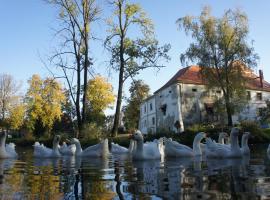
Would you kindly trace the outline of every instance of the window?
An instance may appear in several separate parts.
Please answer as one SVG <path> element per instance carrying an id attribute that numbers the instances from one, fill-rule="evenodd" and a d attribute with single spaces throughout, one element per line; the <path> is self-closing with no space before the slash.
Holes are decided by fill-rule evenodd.
<path id="1" fill-rule="evenodd" d="M 144 106 L 144 111 L 146 114 L 146 106 Z"/>
<path id="2" fill-rule="evenodd" d="M 170 89 L 169 93 L 173 92 L 171 91 Z"/>
<path id="3" fill-rule="evenodd" d="M 221 94 L 221 90 L 217 90 L 216 93 Z"/>
<path id="4" fill-rule="evenodd" d="M 196 88 L 192 88 L 193 93 L 194 92 L 197 92 L 197 89 Z"/>
<path id="5" fill-rule="evenodd" d="M 160 110 L 162 111 L 163 115 L 166 115 L 166 111 L 167 105 L 166 104 L 162 104 L 164 105 L 160 106 Z"/>
<path id="6" fill-rule="evenodd" d="M 150 111 L 152 111 L 153 110 L 152 103 L 150 103 Z"/>
<path id="7" fill-rule="evenodd" d="M 162 95 L 160 95 L 160 98 L 162 98 Z"/>
<path id="8" fill-rule="evenodd" d="M 152 125 L 155 125 L 155 117 L 152 117 Z"/>
<path id="9" fill-rule="evenodd" d="M 256 94 L 256 100 L 261 101 L 262 99 L 262 93 L 260 92 Z"/>
<path id="10" fill-rule="evenodd" d="M 144 124 L 144 126 L 147 127 L 147 121 L 145 119 Z"/>
<path id="11" fill-rule="evenodd" d="M 247 91 L 247 100 L 251 100 L 251 92 L 249 91 Z"/>

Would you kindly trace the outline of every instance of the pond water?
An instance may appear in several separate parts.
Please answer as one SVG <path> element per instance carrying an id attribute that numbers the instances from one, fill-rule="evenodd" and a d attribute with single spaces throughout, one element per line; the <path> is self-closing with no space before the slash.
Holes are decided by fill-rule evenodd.
<path id="1" fill-rule="evenodd" d="M 225 159 L 221 160 L 197 159 L 168 159 L 164 161 L 132 161 L 129 157 L 123 156 L 111 156 L 107 159 L 78 159 L 66 157 L 59 159 L 35 159 L 32 155 L 34 150 L 27 148 L 16 148 L 19 155 L 17 160 L 5 159 L 0 160 L 0 199 L 89 199 L 93 200 L 98 199 L 253 199 L 270 199 L 270 161 L 266 154 L 266 146 L 251 146 L 251 157 L 246 157 L 242 159 Z"/>

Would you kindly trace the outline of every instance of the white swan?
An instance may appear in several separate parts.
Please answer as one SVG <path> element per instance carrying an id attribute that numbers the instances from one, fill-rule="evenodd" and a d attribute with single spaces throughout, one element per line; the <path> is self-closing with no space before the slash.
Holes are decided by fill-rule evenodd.
<path id="1" fill-rule="evenodd" d="M 229 135 L 225 132 L 220 132 L 219 135 L 217 145 L 226 145 L 223 147 L 230 147 L 229 140 Z M 201 147 L 202 154 L 206 154 L 205 153 L 206 144 L 204 143 L 200 143 L 200 147 Z M 214 141 L 213 141 L 213 142 L 217 143 Z"/>
<path id="2" fill-rule="evenodd" d="M 59 150 L 61 154 L 67 156 L 71 156 L 75 155 L 76 149 L 76 148 L 75 144 L 67 145 L 64 141 L 62 145 L 63 146 L 59 146 Z"/>
<path id="3" fill-rule="evenodd" d="M 86 149 L 82 150 L 81 145 L 79 140 L 75 138 L 71 139 L 71 144 L 75 144 L 76 148 L 76 150 L 75 155 L 78 156 L 99 157 L 106 157 L 109 153 L 108 143 L 108 139 L 105 139 L 99 143 L 95 145 L 87 147 Z"/>
<path id="4" fill-rule="evenodd" d="M 161 159 L 162 153 L 161 151 L 160 153 L 160 147 L 158 143 L 156 142 L 150 142 L 144 143 L 144 141 L 142 133 L 138 130 L 132 135 L 132 139 L 136 141 L 134 150 L 132 152 L 132 158 L 135 160 L 146 160 Z"/>
<path id="5" fill-rule="evenodd" d="M 230 142 L 228 141 L 229 135 L 225 132 L 220 132 L 219 135 L 218 139 L 218 143 L 223 144 L 227 144 Z"/>
<path id="6" fill-rule="evenodd" d="M 13 143 L 6 144 L 6 140 L 7 134 L 8 133 L 4 132 L 0 134 L 0 158 L 13 158 L 17 157 L 17 154 L 15 150 L 15 144 Z"/>
<path id="7" fill-rule="evenodd" d="M 58 146 L 59 146 L 60 136 L 58 135 L 56 135 L 53 140 L 53 147 L 52 149 L 44 146 L 45 145 L 38 143 L 40 142 L 35 142 L 34 147 L 34 157 L 41 157 L 45 158 L 56 157 L 61 157 Z"/>
<path id="8" fill-rule="evenodd" d="M 129 148 L 124 148 L 126 147 L 121 146 L 118 144 L 112 142 L 111 145 L 111 153 L 117 154 L 130 153 L 131 153 L 134 147 L 134 142 L 135 144 L 134 140 L 131 139 L 130 141 Z"/>
<path id="9" fill-rule="evenodd" d="M 250 150 L 248 144 L 248 140 L 250 136 L 250 132 L 246 132 L 242 135 L 241 144 L 241 151 L 243 155 L 248 155 L 250 154 Z"/>
<path id="10" fill-rule="evenodd" d="M 168 157 L 184 157 L 201 156 L 202 154 L 201 147 L 200 143 L 203 138 L 206 138 L 206 133 L 202 132 L 199 132 L 195 137 L 193 141 L 193 148 L 191 148 L 185 145 L 179 143 L 175 141 L 170 141 L 172 140 L 165 139 L 165 156 Z"/>
<path id="11" fill-rule="evenodd" d="M 242 153 L 240 147 L 239 148 L 238 137 L 239 129 L 237 128 L 232 128 L 230 136 L 231 145 L 222 145 L 214 142 L 209 138 L 206 139 L 206 148 L 205 152 L 207 157 L 214 158 L 227 158 L 238 157 L 242 157 Z"/>

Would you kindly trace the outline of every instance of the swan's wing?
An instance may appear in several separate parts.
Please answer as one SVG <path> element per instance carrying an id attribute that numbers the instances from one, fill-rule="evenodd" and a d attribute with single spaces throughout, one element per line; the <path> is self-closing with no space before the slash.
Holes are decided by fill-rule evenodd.
<path id="1" fill-rule="evenodd" d="M 7 154 L 10 156 L 8 157 L 17 157 L 17 154 L 15 150 L 15 144 L 14 143 L 10 143 L 5 145 Z"/>
<path id="2" fill-rule="evenodd" d="M 179 143 L 175 141 L 168 141 L 169 145 L 171 145 L 175 148 L 180 149 L 178 150 L 183 150 L 192 151 L 192 148 L 189 147 L 185 145 Z"/>
<path id="3" fill-rule="evenodd" d="M 158 145 L 156 142 L 149 142 L 145 144 L 144 143 L 143 149 L 143 153 L 145 158 L 148 159 L 160 159 L 161 155 L 159 150 Z"/>
<path id="4" fill-rule="evenodd" d="M 111 145 L 111 152 L 114 153 L 127 153 L 130 151 L 128 149 L 117 144 L 113 143 Z"/>
<path id="5" fill-rule="evenodd" d="M 34 148 L 34 156 L 37 157 L 47 157 L 52 154 L 52 149 L 45 147 L 44 145 L 37 142 L 35 142 L 34 146 L 33 144 Z"/>
<path id="6" fill-rule="evenodd" d="M 97 144 L 89 147 L 83 150 L 82 155 L 83 156 L 98 157 L 102 157 L 104 149 L 104 146 L 106 141 L 104 141 L 102 142 Z"/>
<path id="7" fill-rule="evenodd" d="M 206 141 L 206 153 L 208 157 L 224 157 L 230 153 L 230 148 L 224 147 L 224 146 L 219 144 L 212 141 L 211 139 L 207 138 Z"/>
<path id="8" fill-rule="evenodd" d="M 59 150 L 62 155 L 66 155 L 70 156 L 75 155 L 76 150 L 76 146 L 73 144 L 69 145 L 63 144 L 59 149 Z"/>

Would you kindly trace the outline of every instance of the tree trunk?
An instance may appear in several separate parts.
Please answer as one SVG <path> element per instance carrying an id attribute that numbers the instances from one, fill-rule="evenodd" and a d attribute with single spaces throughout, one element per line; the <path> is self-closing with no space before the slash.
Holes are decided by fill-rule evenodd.
<path id="1" fill-rule="evenodd" d="M 123 81 L 124 69 L 124 36 L 123 33 L 120 42 L 120 62 L 119 79 L 118 91 L 117 100 L 116 111 L 114 119 L 114 122 L 112 130 L 112 135 L 113 137 L 117 136 L 117 133 L 120 121 L 121 104 L 122 102 L 122 95 L 124 80 Z"/>
<path id="2" fill-rule="evenodd" d="M 124 73 L 123 67 L 120 68 L 119 79 L 118 94 L 117 98 L 116 111 L 114 118 L 114 122 L 112 130 L 112 137 L 117 136 L 118 127 L 120 122 L 120 116 L 121 108 L 122 98 L 123 82 L 123 71 Z"/>
<path id="3" fill-rule="evenodd" d="M 225 101 L 227 115 L 228 125 L 230 127 L 232 127 L 233 124 L 232 119 L 232 114 L 230 102 L 230 97 L 227 95 L 226 94 Z"/>
<path id="4" fill-rule="evenodd" d="M 76 103 L 75 108 L 76 106 L 76 111 L 77 121 L 78 131 L 76 135 L 77 139 L 81 133 L 82 127 L 81 113 L 80 108 L 80 94 L 81 90 L 80 85 L 81 85 L 80 81 L 81 83 L 80 70 L 80 65 L 77 64 L 77 84 L 76 99 Z M 78 60 L 77 61 L 78 63 Z"/>

